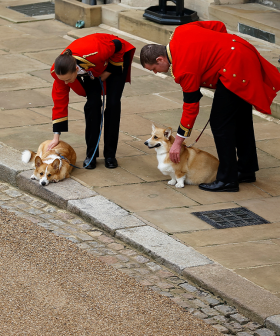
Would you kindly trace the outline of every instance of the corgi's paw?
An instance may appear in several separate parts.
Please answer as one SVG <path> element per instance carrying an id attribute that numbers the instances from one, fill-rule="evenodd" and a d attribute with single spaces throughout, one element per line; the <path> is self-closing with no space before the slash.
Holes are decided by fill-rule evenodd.
<path id="1" fill-rule="evenodd" d="M 174 179 L 170 179 L 172 180 L 168 181 L 168 184 L 171 185 L 175 185 L 176 184 L 176 180 Z"/>
<path id="2" fill-rule="evenodd" d="M 50 182 L 56 183 L 60 182 L 58 181 L 60 180 L 54 179 Z"/>
<path id="3" fill-rule="evenodd" d="M 177 182 L 175 186 L 177 188 L 183 188 L 184 187 L 184 183 L 182 182 Z"/>
<path id="4" fill-rule="evenodd" d="M 31 174 L 33 175 L 29 178 L 32 180 L 36 180 L 36 178 L 34 174 Z"/>

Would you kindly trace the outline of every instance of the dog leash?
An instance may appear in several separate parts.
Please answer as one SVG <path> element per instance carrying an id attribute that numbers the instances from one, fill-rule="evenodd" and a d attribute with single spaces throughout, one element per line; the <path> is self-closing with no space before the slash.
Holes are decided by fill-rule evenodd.
<path id="1" fill-rule="evenodd" d="M 211 119 L 209 119 L 206 124 L 205 126 L 198 137 L 192 144 L 187 146 L 185 145 L 186 148 L 189 148 L 196 144 L 197 142 L 206 128 L 210 120 Z"/>
<path id="2" fill-rule="evenodd" d="M 69 164 L 70 165 L 75 168 L 80 169 L 85 169 L 89 166 L 93 159 L 99 145 L 100 140 L 102 131 L 103 123 L 104 112 L 105 100 L 105 96 L 103 83 L 100 77 L 99 78 L 99 79 L 101 86 L 103 94 L 103 102 L 102 107 L 101 118 L 100 131 L 99 136 L 96 147 L 92 156 L 88 164 L 84 167 L 78 167 L 70 163 L 68 159 L 61 155 L 60 154 L 61 159 L 62 159 L 66 160 Z"/>

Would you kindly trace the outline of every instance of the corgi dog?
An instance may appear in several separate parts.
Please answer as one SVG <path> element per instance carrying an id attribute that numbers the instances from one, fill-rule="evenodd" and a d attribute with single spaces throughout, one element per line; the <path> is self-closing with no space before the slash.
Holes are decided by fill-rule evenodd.
<path id="1" fill-rule="evenodd" d="M 155 125 L 152 125 L 152 137 L 145 142 L 144 144 L 151 148 L 155 148 L 156 152 L 157 152 L 158 168 L 164 175 L 171 175 L 171 180 L 167 183 L 178 188 L 183 188 L 184 184 L 197 185 L 201 183 L 210 183 L 215 180 L 219 164 L 219 160 L 209 153 L 194 147 L 187 148 L 185 144 L 182 144 L 179 163 L 173 163 L 169 157 L 169 151 L 175 139 L 172 135 L 172 129 L 169 127 L 165 129 L 156 127 Z"/>
<path id="2" fill-rule="evenodd" d="M 22 160 L 24 163 L 33 162 L 35 167 L 35 169 L 30 179 L 37 180 L 43 186 L 47 186 L 51 182 L 58 182 L 66 178 L 69 178 L 71 172 L 73 168 L 69 163 L 74 165 L 76 162 L 76 154 L 73 148 L 68 144 L 62 141 L 58 142 L 60 143 L 52 149 L 47 152 L 47 147 L 52 140 L 48 140 L 39 145 L 37 153 L 29 150 L 25 150 L 22 154 Z M 61 158 L 60 155 L 66 158 L 67 160 Z"/>

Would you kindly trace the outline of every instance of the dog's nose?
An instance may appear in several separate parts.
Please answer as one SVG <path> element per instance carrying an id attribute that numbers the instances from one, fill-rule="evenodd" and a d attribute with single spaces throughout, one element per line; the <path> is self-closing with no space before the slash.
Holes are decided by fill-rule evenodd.
<path id="1" fill-rule="evenodd" d="M 148 145 L 148 141 L 145 141 L 144 143 L 147 147 Z"/>
<path id="2" fill-rule="evenodd" d="M 42 182 L 41 185 L 45 186 L 46 184 L 46 182 Z"/>

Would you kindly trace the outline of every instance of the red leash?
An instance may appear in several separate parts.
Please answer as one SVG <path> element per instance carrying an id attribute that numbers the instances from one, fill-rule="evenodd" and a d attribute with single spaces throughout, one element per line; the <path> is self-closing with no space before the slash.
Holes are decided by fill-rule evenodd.
<path id="1" fill-rule="evenodd" d="M 193 144 L 187 146 L 185 145 L 186 148 L 192 147 L 199 139 L 206 128 L 210 120 L 211 119 L 209 119 L 205 126 L 198 137 L 194 142 L 195 143 L 191 143 Z"/>

